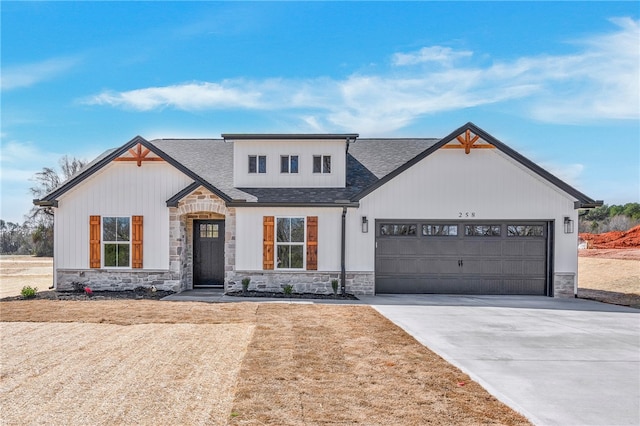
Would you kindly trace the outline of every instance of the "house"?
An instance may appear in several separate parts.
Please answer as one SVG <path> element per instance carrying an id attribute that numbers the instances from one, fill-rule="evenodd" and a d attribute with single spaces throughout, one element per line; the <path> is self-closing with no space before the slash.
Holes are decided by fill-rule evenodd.
<path id="1" fill-rule="evenodd" d="M 331 280 L 338 279 L 345 290 L 355 294 L 398 293 L 517 294 L 574 297 L 577 285 L 577 209 L 601 205 L 535 164 L 470 122 L 441 139 L 365 139 L 356 134 L 223 134 L 221 139 L 161 139 L 148 141 L 139 136 L 94 160 L 80 173 L 34 204 L 53 209 L 55 216 L 54 282 L 58 290 L 72 289 L 74 282 L 86 283 L 96 290 L 132 289 L 143 285 L 178 291 L 218 285 L 228 291 L 241 288 L 241 279 L 251 277 L 251 289 L 280 292 L 284 284 L 291 284 L 297 292 L 331 292 Z"/>

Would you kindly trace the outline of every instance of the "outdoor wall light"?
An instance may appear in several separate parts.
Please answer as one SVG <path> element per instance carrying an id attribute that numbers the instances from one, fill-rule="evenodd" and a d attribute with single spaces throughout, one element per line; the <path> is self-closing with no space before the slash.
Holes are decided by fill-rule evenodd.
<path id="1" fill-rule="evenodd" d="M 361 222 L 362 229 L 362 233 L 367 233 L 368 231 L 368 220 L 366 216 L 362 216 L 362 224 Z"/>
<path id="2" fill-rule="evenodd" d="M 570 234 L 574 232 L 574 221 L 570 219 L 570 217 L 569 216 L 565 216 L 564 219 L 564 233 L 566 234 Z"/>

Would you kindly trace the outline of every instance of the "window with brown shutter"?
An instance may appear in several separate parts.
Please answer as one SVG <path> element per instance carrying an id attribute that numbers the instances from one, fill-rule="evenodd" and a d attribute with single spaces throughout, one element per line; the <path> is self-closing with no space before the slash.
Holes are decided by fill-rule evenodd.
<path id="1" fill-rule="evenodd" d="M 132 268 L 143 268 L 143 216 L 132 216 L 132 239 L 131 237 L 132 245 Z"/>
<path id="2" fill-rule="evenodd" d="M 263 216 L 263 270 L 274 270 L 274 216 Z"/>
<path id="3" fill-rule="evenodd" d="M 307 270 L 317 270 L 317 232 L 318 220 L 317 216 L 308 216 L 307 219 L 307 244 L 306 262 Z"/>
<path id="4" fill-rule="evenodd" d="M 101 216 L 90 216 L 90 248 L 89 246 L 90 251 L 89 255 L 90 263 L 90 268 L 101 268 L 101 246 L 100 242 L 101 228 Z"/>

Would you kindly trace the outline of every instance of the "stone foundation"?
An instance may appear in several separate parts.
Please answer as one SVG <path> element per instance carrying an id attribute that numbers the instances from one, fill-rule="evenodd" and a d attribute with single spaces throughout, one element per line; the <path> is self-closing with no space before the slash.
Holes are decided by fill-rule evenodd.
<path id="1" fill-rule="evenodd" d="M 158 290 L 173 291 L 177 292 L 180 291 L 180 283 L 179 274 L 165 270 L 123 270 L 92 269 L 88 270 L 58 270 L 57 273 L 56 289 L 60 291 L 69 291 L 74 290 L 73 282 L 81 283 L 95 291 L 111 291 L 132 290 L 139 287 L 149 288 L 154 285 Z"/>
<path id="2" fill-rule="evenodd" d="M 560 272 L 554 274 L 554 297 L 561 298 L 572 298 L 576 297 L 575 282 L 576 274 L 572 272 Z"/>
<path id="3" fill-rule="evenodd" d="M 247 278 L 251 279 L 249 290 L 269 292 L 283 292 L 284 285 L 292 285 L 294 293 L 333 294 L 332 280 L 340 280 L 340 272 L 327 272 L 309 271 L 291 272 L 269 271 L 236 271 L 228 273 L 228 278 L 225 283 L 225 291 L 242 291 L 242 279 Z M 346 292 L 355 295 L 374 295 L 374 273 L 346 273 Z"/>

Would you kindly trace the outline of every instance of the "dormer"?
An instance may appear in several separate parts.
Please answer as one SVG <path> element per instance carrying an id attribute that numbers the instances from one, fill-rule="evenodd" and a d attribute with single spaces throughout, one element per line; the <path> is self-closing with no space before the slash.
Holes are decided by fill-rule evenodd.
<path id="1" fill-rule="evenodd" d="M 355 142 L 359 134 L 223 134 L 222 136 L 226 142 L 233 143 L 233 174 L 234 188 L 344 188 L 346 184 L 346 155 L 349 144 Z"/>

